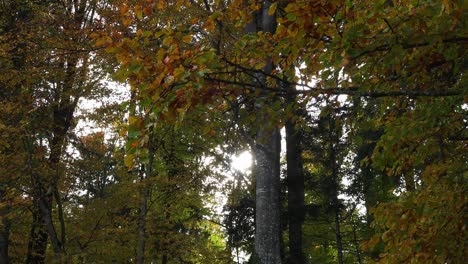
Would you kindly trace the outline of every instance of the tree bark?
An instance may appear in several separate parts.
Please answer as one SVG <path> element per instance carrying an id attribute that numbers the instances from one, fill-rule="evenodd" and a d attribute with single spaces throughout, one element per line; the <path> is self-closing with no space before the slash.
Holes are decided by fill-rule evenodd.
<path id="1" fill-rule="evenodd" d="M 266 138 L 267 142 L 254 148 L 255 164 L 254 171 L 256 178 L 256 222 L 255 245 L 255 252 L 262 264 L 272 264 L 281 263 L 280 248 L 280 235 L 281 231 L 280 224 L 280 218 L 279 197 L 280 193 L 279 162 L 280 138 L 279 130 L 275 129 L 275 131 L 269 132 L 263 131 L 259 131 L 259 138 Z"/>
<path id="2" fill-rule="evenodd" d="M 9 247 L 10 223 L 6 220 L 2 220 L 2 229 L 0 232 L 0 264 L 8 264 L 9 262 L 9 258 L 8 251 Z"/>
<path id="3" fill-rule="evenodd" d="M 26 260 L 26 264 L 40 264 L 45 263 L 45 252 L 47 244 L 48 236 L 47 232 L 44 230 L 44 226 L 41 218 L 41 214 L 39 211 L 38 205 L 33 205 L 33 221 L 31 227 L 30 236 L 28 246 L 28 250 Z"/>
<path id="4" fill-rule="evenodd" d="M 340 225 L 341 205 L 339 199 L 339 191 L 340 187 L 339 183 L 340 179 L 339 173 L 338 154 L 339 151 L 333 142 L 337 142 L 337 145 L 339 145 L 341 132 L 337 132 L 342 129 L 340 126 L 336 127 L 336 116 L 330 116 L 328 120 L 329 124 L 328 128 L 329 160 L 329 164 L 331 171 L 331 195 L 332 207 L 334 212 L 335 234 L 336 243 L 337 247 L 338 263 L 343 264 L 343 251 L 342 238 L 341 234 Z"/>
<path id="5" fill-rule="evenodd" d="M 9 257 L 8 252 L 9 246 L 10 226 L 11 224 L 9 220 L 5 216 L 7 212 L 10 209 L 7 207 L 0 212 L 2 217 L 1 227 L 0 234 L 0 264 L 8 264 L 9 262 Z M 0 202 L 3 198 L 3 194 L 0 190 Z"/>
<path id="6" fill-rule="evenodd" d="M 330 160 L 332 168 L 332 178 L 331 180 L 333 185 L 332 188 L 333 192 L 332 203 L 334 212 L 335 232 L 335 236 L 337 248 L 338 262 L 339 264 L 343 264 L 343 249 L 341 231 L 340 226 L 340 222 L 341 208 L 338 196 L 339 194 L 339 186 L 338 179 L 339 181 L 338 172 L 338 165 L 336 161 L 337 155 L 336 157 L 335 149 L 331 146 L 330 151 L 331 153 Z M 332 129 L 329 131 L 335 130 L 334 125 L 332 125 Z M 331 121 L 334 122 L 334 120 Z"/>
<path id="7" fill-rule="evenodd" d="M 353 218 L 352 225 L 353 238 L 356 251 L 357 263 L 360 264 L 362 263 L 361 255 L 360 244 L 358 240 L 356 226 L 356 222 Z"/>
<path id="8" fill-rule="evenodd" d="M 340 211 L 336 205 L 335 212 L 335 233 L 337 246 L 338 258 L 338 262 L 339 264 L 343 264 L 343 249 L 341 232 L 340 227 Z"/>
<path id="9" fill-rule="evenodd" d="M 288 120 L 286 123 L 286 148 L 287 170 L 288 202 L 289 239 L 289 253 L 290 251 L 289 263 L 294 264 L 300 264 L 304 263 L 304 259 L 302 251 L 302 225 L 304 218 L 304 177 L 302 173 L 302 168 L 300 144 L 300 134 L 292 120 Z M 294 103 L 294 98 L 288 100 L 288 103 Z"/>
<path id="10" fill-rule="evenodd" d="M 145 249 L 146 241 L 146 219 L 147 209 L 148 191 L 144 189 L 144 193 L 142 198 L 140 202 L 139 216 L 138 221 L 138 235 L 137 256 L 137 263 L 139 264 L 143 264 L 144 262 Z"/>
<path id="11" fill-rule="evenodd" d="M 257 133 L 257 141 L 253 149 L 255 160 L 256 161 L 253 169 L 256 177 L 256 217 L 255 250 L 256 258 L 263 264 L 276 264 L 281 263 L 281 255 L 280 251 L 281 247 L 280 204 L 280 150 L 281 146 L 279 129 L 273 124 L 271 124 L 271 117 L 267 114 L 262 114 L 258 117 L 259 127 Z M 253 23 L 247 26 L 247 33 L 252 33 L 260 29 L 265 32 L 274 33 L 276 28 L 276 17 L 268 15 L 268 10 L 271 5 L 270 1 L 265 1 L 261 11 L 254 15 Z M 261 113 L 263 108 L 265 108 L 266 95 L 261 95 L 256 104 L 256 109 Z M 270 58 L 266 58 L 266 65 L 263 70 L 266 73 L 271 73 L 273 66 Z M 262 86 L 266 86 L 266 80 L 262 75 L 260 78 Z"/>
<path id="12" fill-rule="evenodd" d="M 152 126 L 148 138 L 148 151 L 149 155 L 148 160 L 148 164 L 145 166 L 143 165 L 142 175 L 140 180 L 143 181 L 143 195 L 140 201 L 140 209 L 138 217 L 138 234 L 137 257 L 137 263 L 141 264 L 145 263 L 146 235 L 146 218 L 148 211 L 148 200 L 151 194 L 150 187 L 144 180 L 153 177 L 153 167 L 154 157 L 156 149 L 155 149 L 153 140 L 154 138 L 154 131 Z M 134 94 L 132 94 L 132 103 L 133 99 Z"/>
<path id="13" fill-rule="evenodd" d="M 143 264 L 145 256 L 146 236 L 146 227 L 147 205 L 150 194 L 149 186 L 143 183 L 143 197 L 141 198 L 138 222 L 138 234 L 137 257 L 137 264 Z M 153 147 L 153 131 L 151 131 L 149 137 L 148 142 L 148 146 L 149 158 L 148 163 L 145 168 L 144 173 L 146 175 L 142 175 L 141 182 L 148 178 L 152 177 L 153 169 L 154 154 L 155 150 Z"/>

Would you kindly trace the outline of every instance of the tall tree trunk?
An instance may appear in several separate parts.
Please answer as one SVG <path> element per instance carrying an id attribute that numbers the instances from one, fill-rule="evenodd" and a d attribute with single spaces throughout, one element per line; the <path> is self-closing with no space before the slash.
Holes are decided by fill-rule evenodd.
<path id="1" fill-rule="evenodd" d="M 40 264 L 45 263 L 45 253 L 47 245 L 48 235 L 43 224 L 40 211 L 36 201 L 33 206 L 33 219 L 31 227 L 30 235 L 26 260 L 26 264 Z"/>
<path id="2" fill-rule="evenodd" d="M 138 264 L 144 264 L 146 245 L 146 218 L 148 209 L 147 207 L 148 201 L 150 194 L 150 187 L 145 183 L 145 179 L 152 177 L 153 171 L 153 166 L 155 151 L 156 151 L 153 146 L 154 132 L 152 126 L 148 139 L 148 151 L 149 155 L 148 164 L 144 165 L 141 171 L 141 175 L 140 180 L 143 184 L 142 196 L 140 202 L 138 221 L 137 253 L 136 258 Z M 130 116 L 134 116 L 137 114 L 136 107 L 135 91 L 132 91 L 130 98 Z"/>
<path id="3" fill-rule="evenodd" d="M 292 120 L 288 120 L 286 123 L 286 148 L 287 170 L 288 202 L 289 239 L 289 250 L 290 254 L 289 263 L 294 264 L 300 264 L 304 263 L 304 259 L 302 251 L 302 225 L 304 218 L 304 178 L 302 172 L 302 168 L 300 144 L 300 134 Z M 288 103 L 294 103 L 294 99 L 290 99 Z"/>
<path id="4" fill-rule="evenodd" d="M 255 161 L 253 170 L 256 177 L 256 216 L 255 223 L 256 227 L 255 236 L 255 254 L 261 264 L 276 264 L 281 263 L 281 237 L 280 214 L 280 150 L 281 146 L 279 129 L 273 124 L 271 124 L 271 116 L 265 114 L 258 117 L 258 123 L 263 125 L 260 125 L 257 131 L 257 141 L 253 149 Z M 254 33 L 261 28 L 265 32 L 274 33 L 276 28 L 276 17 L 268 15 L 268 10 L 271 5 L 271 1 L 264 1 L 261 12 L 257 12 L 254 16 L 253 22 L 247 26 L 246 33 Z M 256 107 L 260 113 L 265 106 L 266 96 L 264 93 L 256 102 Z M 270 58 L 266 58 L 266 65 L 263 70 L 266 73 L 271 73 L 273 66 Z M 260 76 L 261 86 L 266 86 L 266 80 L 264 76 Z"/>
<path id="5" fill-rule="evenodd" d="M 335 232 L 336 246 L 338 257 L 338 263 L 343 264 L 343 250 L 341 230 L 340 225 L 341 207 L 338 196 L 339 194 L 339 186 L 338 179 L 339 181 L 338 172 L 338 165 L 336 161 L 336 155 L 335 150 L 332 146 L 330 150 L 331 153 L 330 160 L 332 168 L 332 180 L 331 178 L 332 184 L 332 203 L 334 214 Z"/>
<path id="6" fill-rule="evenodd" d="M 328 133 L 328 141 L 329 147 L 328 151 L 330 154 L 329 158 L 329 162 L 331 170 L 331 177 L 330 181 L 331 185 L 331 198 L 332 206 L 334 213 L 335 231 L 336 247 L 338 255 L 338 263 L 343 264 L 343 249 L 341 232 L 340 225 L 341 205 L 339 199 L 339 193 L 340 185 L 339 183 L 340 179 L 339 175 L 338 152 L 337 148 L 333 142 L 340 142 L 340 133 L 338 131 L 342 129 L 341 127 L 336 125 L 336 116 L 330 116 L 328 122 L 329 122 Z"/>
<path id="7" fill-rule="evenodd" d="M 374 198 L 372 197 L 376 195 L 372 192 L 371 186 L 374 181 L 374 175 L 372 175 L 370 169 L 366 166 L 362 166 L 364 167 L 360 167 L 361 171 L 360 175 L 363 187 L 363 197 L 364 203 L 366 210 L 366 224 L 369 231 L 373 229 L 371 229 L 371 224 L 373 220 L 373 217 L 371 213 L 370 214 L 370 209 L 374 207 L 375 205 L 375 196 Z"/>
<path id="8" fill-rule="evenodd" d="M 0 215 L 2 217 L 0 234 L 0 264 L 8 264 L 9 262 L 9 257 L 8 252 L 9 246 L 10 226 L 11 224 L 8 218 L 6 217 L 5 216 L 9 210 L 9 209 L 10 208 L 6 207 L 2 209 L 1 208 Z M 1 202 L 3 197 L 3 193 L 1 190 L 0 192 L 0 200 Z"/>
<path id="9" fill-rule="evenodd" d="M 143 264 L 145 255 L 146 237 L 146 227 L 147 205 L 150 194 L 150 186 L 143 182 L 143 195 L 140 202 L 140 206 L 138 222 L 138 234 L 137 257 L 137 264 Z M 148 147 L 149 157 L 148 164 L 145 166 L 144 175 L 142 175 L 141 182 L 148 178 L 152 177 L 153 169 L 153 165 L 155 150 L 153 147 L 153 131 L 151 131 L 148 140 Z"/>
<path id="10" fill-rule="evenodd" d="M 58 237 L 52 218 L 51 210 L 52 202 L 52 194 L 44 194 L 36 194 L 33 198 L 34 202 L 33 209 L 33 219 L 30 236 L 27 259 L 28 259 L 27 263 L 45 263 L 45 254 L 47 246 L 47 239 L 50 237 L 53 250 L 58 260 L 60 259 L 62 251 L 62 245 Z"/>
<path id="11" fill-rule="evenodd" d="M 274 264 L 281 263 L 280 244 L 280 235 L 281 231 L 280 222 L 280 212 L 279 197 L 280 193 L 279 164 L 280 136 L 279 132 L 276 128 L 275 131 L 270 132 L 263 131 L 259 131 L 259 138 L 266 138 L 267 142 L 254 148 L 255 163 L 254 172 L 256 179 L 256 221 L 255 244 L 255 252 L 262 264 Z"/>
<path id="12" fill-rule="evenodd" d="M 356 251 L 357 263 L 360 264 L 362 263 L 361 255 L 360 244 L 358 240 L 357 232 L 356 227 L 356 222 L 353 218 L 352 224 L 352 228 L 354 244 Z"/>
<path id="13" fill-rule="evenodd" d="M 2 229 L 0 232 L 0 264 L 8 264 L 9 262 L 9 258 L 8 251 L 9 247 L 10 223 L 6 219 L 2 220 Z"/>
<path id="14" fill-rule="evenodd" d="M 147 206 L 148 194 L 148 190 L 145 189 L 142 197 L 140 203 L 139 213 L 138 224 L 138 235 L 137 256 L 137 263 L 139 264 L 143 264 L 144 262 L 145 249 L 146 241 L 146 224 Z"/>
<path id="15" fill-rule="evenodd" d="M 338 262 L 339 264 L 343 264 L 343 249 L 341 232 L 340 227 L 340 211 L 337 205 L 335 208 L 335 233 L 337 246 L 338 258 Z"/>

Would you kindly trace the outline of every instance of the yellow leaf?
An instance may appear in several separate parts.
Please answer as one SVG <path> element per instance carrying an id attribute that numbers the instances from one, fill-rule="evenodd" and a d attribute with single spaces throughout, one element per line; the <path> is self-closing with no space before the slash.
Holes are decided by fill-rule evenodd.
<path id="1" fill-rule="evenodd" d="M 129 119 L 129 125 L 135 128 L 140 128 L 142 127 L 144 122 L 143 121 L 140 117 L 130 116 Z"/>
<path id="2" fill-rule="evenodd" d="M 130 154 L 127 154 L 124 159 L 124 163 L 126 167 L 127 166 L 129 168 L 133 167 L 133 165 L 134 155 Z"/>
<path id="3" fill-rule="evenodd" d="M 190 43 L 192 39 L 192 36 L 191 35 L 187 35 L 183 37 L 182 40 L 184 43 Z"/>
<path id="4" fill-rule="evenodd" d="M 185 68 L 181 65 L 175 69 L 174 72 L 174 77 L 178 77 L 182 76 L 185 72 Z"/>
<path id="5" fill-rule="evenodd" d="M 143 11 L 141 6 L 139 5 L 138 4 L 135 8 L 135 12 L 136 16 L 138 19 L 142 19 L 143 15 Z"/>
<path id="6" fill-rule="evenodd" d="M 274 2 L 270 7 L 268 11 L 268 14 L 271 16 L 275 14 L 277 7 L 277 3 L 279 2 Z"/>
<path id="7" fill-rule="evenodd" d="M 162 45 L 168 46 L 172 44 L 173 42 L 173 37 L 171 36 L 167 36 L 169 37 L 165 37 L 162 43 L 164 44 Z"/>
<path id="8" fill-rule="evenodd" d="M 162 10 L 164 9 L 164 2 L 166 1 L 162 0 L 159 0 L 157 4 L 157 9 Z"/>
<path id="9" fill-rule="evenodd" d="M 127 135 L 128 129 L 125 127 L 121 129 L 119 133 L 119 134 L 121 137 L 125 137 Z"/>

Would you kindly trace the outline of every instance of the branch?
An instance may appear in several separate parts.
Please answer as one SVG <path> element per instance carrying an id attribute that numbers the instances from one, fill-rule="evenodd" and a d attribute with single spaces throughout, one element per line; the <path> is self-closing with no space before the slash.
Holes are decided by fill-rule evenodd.
<path id="1" fill-rule="evenodd" d="M 337 87 L 323 88 L 319 88 L 294 82 L 286 82 L 296 86 L 301 86 L 310 89 L 306 90 L 290 90 L 279 88 L 273 88 L 254 83 L 213 78 L 211 77 L 205 77 L 205 80 L 213 82 L 234 85 L 254 90 L 258 89 L 275 93 L 281 96 L 296 95 L 346 95 L 362 97 L 380 98 L 381 97 L 398 97 L 402 96 L 423 97 L 439 97 L 458 96 L 463 94 L 463 91 L 459 90 L 447 91 L 407 91 L 403 90 L 399 91 L 359 91 L 359 87 L 353 87 L 343 88 Z"/>
<path id="2" fill-rule="evenodd" d="M 365 55 L 370 54 L 377 52 L 384 51 L 389 51 L 394 45 L 385 44 L 385 45 L 378 46 L 373 49 L 369 50 L 367 50 L 353 57 L 352 58 L 352 59 L 356 59 Z M 446 44 L 449 43 L 455 43 L 462 42 L 460 43 L 468 42 L 468 37 L 455 37 L 453 38 L 444 39 L 443 38 L 442 43 Z M 400 45 L 404 48 L 402 49 L 408 49 L 421 47 L 430 45 L 432 43 L 428 42 L 423 42 L 419 43 L 415 43 L 406 44 L 404 43 Z"/>
<path id="3" fill-rule="evenodd" d="M 237 68 L 247 75 L 252 76 L 248 73 L 253 73 L 253 76 L 258 76 L 258 74 L 277 80 L 280 84 L 284 84 L 287 86 L 298 86 L 308 88 L 307 90 L 296 90 L 284 89 L 280 87 L 269 87 L 253 82 L 243 82 L 241 81 L 224 79 L 213 77 L 208 74 L 204 80 L 233 85 L 249 88 L 253 90 L 259 89 L 263 91 L 275 92 L 281 96 L 304 94 L 302 95 L 346 95 L 377 98 L 382 97 L 397 97 L 401 96 L 424 97 L 435 97 L 456 96 L 464 94 L 461 90 L 447 91 L 407 91 L 403 90 L 397 91 L 359 91 L 359 87 L 338 88 L 340 87 L 321 88 L 291 81 L 273 74 L 267 73 L 260 69 L 251 69 L 230 61 L 225 58 L 221 59 L 237 69 L 231 73 L 238 73 Z M 444 43 L 462 41 L 468 41 L 468 38 L 461 37 L 463 38 L 455 38 L 444 40 Z M 406 45 L 405 48 L 418 47 L 420 46 L 429 45 L 429 43 L 420 43 L 418 44 Z M 377 47 L 380 50 L 387 50 L 392 48 L 388 45 Z M 228 72 L 220 72 L 220 74 L 228 74 Z M 210 75 L 216 74 L 215 72 Z"/>
<path id="4" fill-rule="evenodd" d="M 322 94 L 329 95 L 348 95 L 362 97 L 373 97 L 371 98 L 388 97 L 411 96 L 416 97 L 436 97 L 457 96 L 462 95 L 462 91 L 457 90 L 451 91 L 358 91 L 358 87 L 352 87 L 348 88 L 329 88 L 305 90 L 290 91 L 296 94 L 306 94 L 318 95 Z"/>

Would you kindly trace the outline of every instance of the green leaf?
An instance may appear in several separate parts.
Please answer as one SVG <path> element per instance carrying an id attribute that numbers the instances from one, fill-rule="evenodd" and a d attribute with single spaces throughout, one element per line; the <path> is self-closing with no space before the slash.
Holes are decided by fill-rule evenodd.
<path id="1" fill-rule="evenodd" d="M 286 18 L 290 21 L 295 21 L 297 20 L 297 16 L 293 13 L 288 13 L 286 16 Z"/>
<path id="2" fill-rule="evenodd" d="M 134 63 L 130 64 L 129 69 L 129 71 L 133 73 L 137 73 L 141 70 L 142 66 L 138 63 L 136 62 L 132 62 Z"/>

